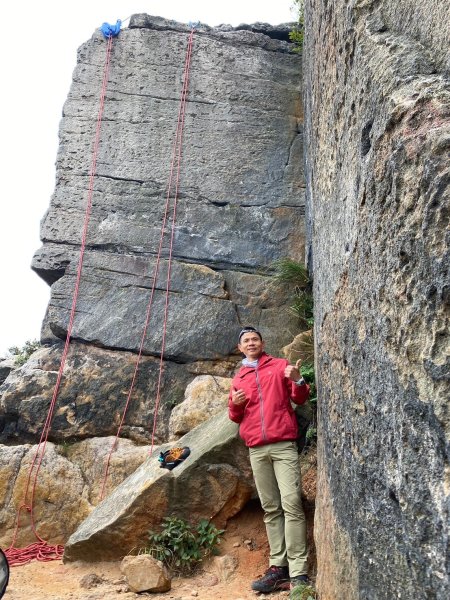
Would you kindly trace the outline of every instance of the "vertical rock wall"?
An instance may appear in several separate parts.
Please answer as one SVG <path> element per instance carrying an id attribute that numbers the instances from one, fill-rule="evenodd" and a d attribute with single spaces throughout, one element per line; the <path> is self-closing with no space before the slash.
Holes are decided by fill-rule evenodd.
<path id="1" fill-rule="evenodd" d="M 292 336 L 280 332 L 280 318 L 275 315 L 279 301 L 266 296 L 260 275 L 276 259 L 287 255 L 301 260 L 304 250 L 303 222 L 304 188 L 302 169 L 302 113 L 300 105 L 301 60 L 280 37 L 287 38 L 288 26 L 280 32 L 269 26 L 252 32 L 249 26 L 238 29 L 199 27 L 194 36 L 185 119 L 173 255 L 174 260 L 166 353 L 167 358 L 185 362 L 200 359 L 211 360 L 228 356 L 236 347 L 235 335 L 242 322 L 255 322 L 267 331 L 268 340 L 276 350 Z M 138 346 L 153 275 L 165 205 L 189 30 L 187 26 L 146 15 L 134 15 L 114 43 L 103 119 L 84 269 L 74 337 L 104 347 L 135 351 Z M 73 287 L 84 211 L 106 43 L 99 31 L 79 51 L 78 62 L 61 122 L 55 193 L 41 227 L 43 246 L 34 257 L 33 268 L 52 285 L 52 295 L 43 333 L 44 340 L 64 336 Z M 160 354 L 167 266 L 164 260 L 156 289 L 150 332 L 143 347 L 146 354 Z M 163 257 L 168 257 L 169 234 L 163 242 Z"/>
<path id="2" fill-rule="evenodd" d="M 305 126 L 308 232 L 308 258 L 314 269 L 315 325 L 319 402 L 319 481 L 315 531 L 321 600 L 442 599 L 449 594 L 449 505 L 448 322 L 448 152 L 450 144 L 449 40 L 450 4 L 437 0 L 335 0 L 305 0 Z"/>

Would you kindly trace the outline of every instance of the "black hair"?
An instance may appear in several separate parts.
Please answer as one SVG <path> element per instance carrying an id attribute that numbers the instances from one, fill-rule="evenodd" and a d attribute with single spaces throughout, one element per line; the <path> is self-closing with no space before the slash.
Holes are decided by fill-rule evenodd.
<path id="1" fill-rule="evenodd" d="M 238 343 L 240 343 L 241 337 L 246 333 L 248 333 L 253 332 L 257 334 L 261 340 L 262 342 L 262 336 L 260 332 L 255 328 L 251 326 L 246 326 L 240 331 L 238 339 Z"/>

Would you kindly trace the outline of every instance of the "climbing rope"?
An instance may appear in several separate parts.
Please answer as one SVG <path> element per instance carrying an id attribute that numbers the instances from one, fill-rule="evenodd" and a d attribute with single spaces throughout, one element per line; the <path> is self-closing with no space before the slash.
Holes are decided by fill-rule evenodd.
<path id="1" fill-rule="evenodd" d="M 33 560 L 48 561 L 62 558 L 64 549 L 62 545 L 51 545 L 38 534 L 34 517 L 34 504 L 37 482 L 44 455 L 69 349 L 77 304 L 89 222 L 91 213 L 93 192 L 97 161 L 103 111 L 108 80 L 113 38 L 117 36 L 120 30 L 121 21 L 119 19 L 114 27 L 104 22 L 101 29 L 108 41 L 107 45 L 100 99 L 89 179 L 88 193 L 73 297 L 66 337 L 57 378 L 49 408 L 40 439 L 29 470 L 22 503 L 18 509 L 12 544 L 5 553 L 11 566 L 25 564 Z M 172 189 L 174 184 L 173 201 L 166 284 L 163 326 L 159 368 L 152 432 L 151 452 L 153 452 L 164 364 L 164 356 L 166 341 L 172 262 L 182 151 L 182 144 L 185 116 L 185 110 L 195 26 L 192 26 L 187 47 L 177 125 L 173 147 L 165 209 L 150 295 L 136 364 L 126 403 L 117 434 L 106 462 L 101 498 L 103 498 L 112 453 L 116 447 L 133 391 L 151 316 L 151 312 L 159 269 L 172 195 Z M 31 527 L 35 536 L 38 541 L 23 548 L 15 548 L 20 526 L 20 518 L 23 511 L 29 512 Z"/>
<path id="2" fill-rule="evenodd" d="M 69 349 L 79 290 L 89 222 L 91 213 L 93 192 L 100 136 L 101 125 L 108 79 L 113 38 L 118 35 L 120 28 L 120 20 L 115 26 L 102 25 L 102 31 L 107 40 L 107 44 L 99 106 L 89 179 L 88 194 L 85 212 L 75 285 L 66 337 L 57 378 L 43 430 L 29 470 L 22 503 L 18 509 L 13 539 L 10 547 L 5 551 L 9 564 L 13 566 L 24 564 L 34 559 L 45 561 L 53 560 L 61 558 L 63 553 L 63 545 L 50 545 L 38 534 L 34 517 L 34 503 L 38 476 L 44 456 L 51 424 Z M 14 548 L 20 527 L 20 517 L 23 510 L 30 512 L 30 521 L 32 530 L 38 542 L 31 544 L 25 548 Z M 31 485 L 31 491 L 30 500 L 28 500 Z"/>
<path id="3" fill-rule="evenodd" d="M 164 354 L 167 328 L 173 248 L 181 164 L 183 131 L 184 131 L 185 110 L 190 70 L 195 27 L 192 26 L 188 40 L 184 68 L 183 79 L 177 123 L 172 150 L 172 156 L 166 194 L 166 199 L 158 249 L 152 278 L 152 282 L 138 354 L 136 359 L 134 371 L 119 425 L 116 435 L 106 460 L 100 496 L 100 500 L 104 499 L 112 454 L 116 448 L 134 389 L 149 325 L 162 253 L 164 240 L 171 202 L 174 174 L 176 170 L 175 181 L 175 190 L 173 194 L 172 220 L 169 248 L 162 337 L 156 396 L 154 412 L 150 454 L 153 452 L 158 412 L 160 401 L 160 393 L 164 364 Z"/>
<path id="4" fill-rule="evenodd" d="M 160 394 L 163 370 L 168 317 L 170 283 L 171 275 L 176 216 L 179 186 L 182 149 L 182 141 L 184 129 L 186 99 L 189 80 L 191 56 L 192 54 L 194 27 L 192 27 L 191 33 L 189 38 L 185 69 L 184 85 L 181 94 L 181 98 L 176 139 L 178 140 L 177 145 L 177 170 L 173 205 L 172 222 L 169 251 L 167 276 L 162 340 L 160 356 L 159 370 L 155 405 L 153 417 L 153 425 L 150 454 L 153 452 L 154 446 L 158 412 L 160 401 Z M 171 185 L 170 179 L 169 190 Z"/>

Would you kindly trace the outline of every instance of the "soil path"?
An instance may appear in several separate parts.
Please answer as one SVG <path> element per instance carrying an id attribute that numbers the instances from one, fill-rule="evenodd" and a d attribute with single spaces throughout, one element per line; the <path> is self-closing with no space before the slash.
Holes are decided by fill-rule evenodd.
<path id="1" fill-rule="evenodd" d="M 10 582 L 3 600 L 129 600 L 139 598 L 151 598 L 155 600 L 181 600 L 197 598 L 199 600 L 255 600 L 258 596 L 250 590 L 250 582 L 267 568 L 267 560 L 268 548 L 264 528 L 262 524 L 262 512 L 257 502 L 250 502 L 238 517 L 230 521 L 220 547 L 220 555 L 228 554 L 234 556 L 237 560 L 238 567 L 227 582 L 221 581 L 211 559 L 202 570 L 192 577 L 186 578 L 173 578 L 172 589 L 165 594 L 135 593 L 130 592 L 120 571 L 120 562 L 87 564 L 79 562 L 64 564 L 59 560 L 46 563 L 35 562 L 11 569 Z M 287 592 L 276 595 L 270 595 L 272 599 L 288 597 Z M 87 577 L 94 574 L 103 581 L 96 584 L 93 577 Z M 246 545 L 244 541 L 252 541 Z"/>
<path id="2" fill-rule="evenodd" d="M 60 560 L 45 563 L 35 562 L 11 569 L 10 581 L 3 600 L 125 600 L 149 598 L 153 600 L 251 600 L 262 600 L 266 598 L 273 600 L 286 600 L 289 596 L 289 592 L 281 592 L 269 595 L 257 594 L 250 589 L 251 581 L 264 573 L 268 566 L 268 545 L 263 520 L 263 514 L 258 501 L 251 501 L 237 516 L 229 521 L 222 542 L 219 547 L 220 555 L 231 555 L 236 559 L 237 569 L 224 581 L 211 558 L 195 576 L 187 578 L 174 577 L 170 591 L 163 594 L 142 593 L 136 594 L 130 591 L 120 571 L 120 562 L 108 563 L 85 563 L 79 562 L 63 564 Z M 315 561 L 315 552 L 313 538 L 313 526 L 316 472 L 313 466 L 303 478 L 302 484 L 304 496 L 303 501 L 308 527 L 308 533 L 310 578 L 314 579 Z"/>

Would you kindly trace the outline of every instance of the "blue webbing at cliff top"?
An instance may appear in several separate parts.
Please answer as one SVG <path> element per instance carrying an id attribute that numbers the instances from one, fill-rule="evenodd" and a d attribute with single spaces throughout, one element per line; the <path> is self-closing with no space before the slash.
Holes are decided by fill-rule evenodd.
<path id="1" fill-rule="evenodd" d="M 102 24 L 101 28 L 100 28 L 105 38 L 114 37 L 118 35 L 119 34 L 122 22 L 119 18 L 114 26 L 107 23 L 106 22 Z"/>

